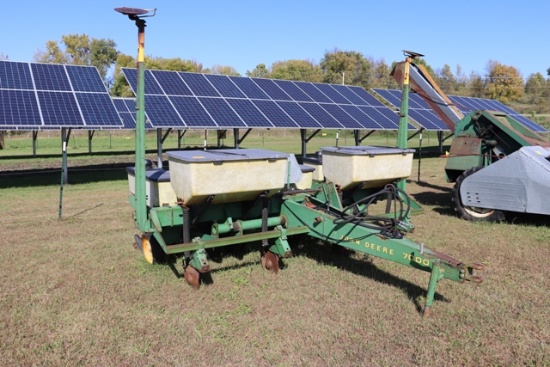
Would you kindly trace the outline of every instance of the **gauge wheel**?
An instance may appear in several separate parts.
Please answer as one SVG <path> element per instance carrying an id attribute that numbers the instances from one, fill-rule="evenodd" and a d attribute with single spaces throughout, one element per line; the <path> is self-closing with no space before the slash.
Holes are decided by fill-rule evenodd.
<path id="1" fill-rule="evenodd" d="M 504 215 L 502 211 L 494 209 L 490 209 L 463 205 L 461 198 L 460 191 L 462 182 L 468 177 L 482 169 L 484 167 L 474 167 L 463 172 L 457 179 L 452 191 L 452 201 L 453 201 L 455 210 L 460 218 L 471 221 L 504 221 Z"/>
<path id="2" fill-rule="evenodd" d="M 141 237 L 141 249 L 144 257 L 147 263 L 151 264 L 160 263 L 164 263 L 166 260 L 166 255 L 160 245 L 157 241 L 152 235 L 148 234 L 143 234 Z"/>

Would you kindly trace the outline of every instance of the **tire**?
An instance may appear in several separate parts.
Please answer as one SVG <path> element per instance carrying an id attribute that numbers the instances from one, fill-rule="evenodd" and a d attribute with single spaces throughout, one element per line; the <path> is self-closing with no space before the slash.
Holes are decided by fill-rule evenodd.
<path id="1" fill-rule="evenodd" d="M 464 206 L 461 199 L 460 191 L 462 182 L 468 177 L 484 168 L 482 167 L 474 167 L 463 172 L 457 179 L 452 191 L 452 200 L 454 204 L 454 208 L 460 218 L 470 221 L 485 221 L 489 222 L 502 221 L 505 219 L 503 212 L 499 210 L 474 207 L 468 206 Z"/>

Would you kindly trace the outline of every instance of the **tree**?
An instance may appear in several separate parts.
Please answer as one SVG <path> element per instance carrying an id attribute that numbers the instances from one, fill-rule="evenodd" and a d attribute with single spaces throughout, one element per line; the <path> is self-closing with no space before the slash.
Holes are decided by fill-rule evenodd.
<path id="1" fill-rule="evenodd" d="M 469 81 L 467 85 L 468 96 L 481 98 L 484 97 L 485 89 L 485 82 L 483 78 L 478 74 L 474 72 L 471 72 L 470 76 Z"/>
<path id="2" fill-rule="evenodd" d="M 249 77 L 265 78 L 269 78 L 270 76 L 270 72 L 268 68 L 267 68 L 265 64 L 261 63 L 256 66 L 252 71 L 246 71 L 246 75 Z"/>
<path id="3" fill-rule="evenodd" d="M 361 86 L 365 88 L 370 88 L 372 76 L 372 65 L 361 53 L 353 51 L 342 51 L 336 49 L 326 53 L 320 63 L 320 66 L 323 73 L 323 82 L 329 83 L 340 84 L 344 81 L 348 85 L 354 85 Z"/>
<path id="4" fill-rule="evenodd" d="M 320 82 L 322 78 L 321 69 L 311 61 L 305 60 L 289 60 L 287 61 L 279 61 L 272 64 L 270 77 L 276 79 L 293 80 L 297 81 Z"/>
<path id="5" fill-rule="evenodd" d="M 9 60 L 9 58 L 7 54 L 1 53 L 0 54 L 0 60 Z"/>
<path id="6" fill-rule="evenodd" d="M 395 80 L 390 74 L 392 69 L 387 65 L 383 59 L 376 61 L 371 60 L 372 68 L 372 88 L 378 88 L 393 89 L 398 88 L 397 82 Z"/>
<path id="7" fill-rule="evenodd" d="M 511 101 L 518 100 L 523 96 L 524 90 L 524 85 L 523 80 L 519 72 L 515 67 L 504 65 L 492 60 L 489 60 L 487 68 L 488 73 L 486 86 L 487 86 L 486 96 L 492 99 L 496 99 L 503 103 L 508 103 Z"/>
<path id="8" fill-rule="evenodd" d="M 220 75 L 237 76 L 241 76 L 235 68 L 230 66 L 214 65 L 212 68 L 204 70 L 205 73 Z"/>
<path id="9" fill-rule="evenodd" d="M 549 98 L 550 92 L 548 88 L 549 87 L 549 83 L 540 72 L 539 73 L 531 74 L 528 78 L 525 84 L 525 102 L 530 104 L 535 105 L 535 110 L 540 113 L 546 112 L 548 109 L 549 103 Z"/>
<path id="10" fill-rule="evenodd" d="M 444 93 L 448 94 L 453 94 L 456 90 L 457 82 L 455 77 L 449 65 L 445 64 L 442 69 L 437 70 L 436 75 L 436 81 Z"/>
<path id="11" fill-rule="evenodd" d="M 115 62 L 119 53 L 116 49 L 116 43 L 109 39 L 99 39 L 91 38 L 85 34 L 70 34 L 62 36 L 61 44 L 55 41 L 47 41 L 45 51 L 40 50 L 35 53 L 34 58 L 35 62 L 69 64 L 95 66 L 98 70 L 102 78 L 105 79 L 108 71 Z"/>

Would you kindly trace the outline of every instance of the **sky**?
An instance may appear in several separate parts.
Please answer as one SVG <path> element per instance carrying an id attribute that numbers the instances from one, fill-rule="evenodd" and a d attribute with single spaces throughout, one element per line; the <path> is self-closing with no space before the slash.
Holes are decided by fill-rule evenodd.
<path id="1" fill-rule="evenodd" d="M 3 18 L 1 22 L 0 54 L 7 55 L 10 61 L 32 62 L 34 54 L 39 50 L 45 50 L 46 41 L 60 41 L 64 34 L 85 34 L 93 38 L 114 40 L 120 52 L 134 56 L 137 52 L 137 28 L 128 18 L 113 10 L 117 7 L 157 8 L 156 16 L 146 19 L 145 54 L 153 57 L 192 59 L 209 68 L 215 65 L 232 66 L 242 75 L 262 63 L 269 67 L 274 62 L 295 59 L 308 60 L 319 63 L 327 51 L 339 50 L 360 52 L 366 57 L 390 63 L 404 59 L 402 49 L 424 54 L 427 64 L 437 70 L 448 64 L 455 73 L 458 64 L 466 75 L 475 72 L 483 77 L 489 60 L 517 68 L 523 77 L 539 72 L 546 77 L 546 71 L 550 66 L 550 49 L 547 44 L 550 33 L 550 0 L 500 0 L 422 1 L 340 0 L 336 1 L 286 0 L 148 0 L 76 0 L 34 1 L 17 0 L 8 2 L 2 6 Z"/>

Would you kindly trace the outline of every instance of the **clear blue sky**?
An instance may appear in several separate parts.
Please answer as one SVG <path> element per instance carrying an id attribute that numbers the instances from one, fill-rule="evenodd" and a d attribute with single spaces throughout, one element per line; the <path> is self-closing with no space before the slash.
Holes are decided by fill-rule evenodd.
<path id="1" fill-rule="evenodd" d="M 274 62 L 295 59 L 305 59 L 319 62 L 326 51 L 336 49 L 359 52 L 376 60 L 384 59 L 388 65 L 403 58 L 401 50 L 405 49 L 425 54 L 427 63 L 437 70 L 448 63 L 454 71 L 459 64 L 467 75 L 472 71 L 484 75 L 488 60 L 516 67 L 525 78 L 532 73 L 540 72 L 545 76 L 550 64 L 550 49 L 548 41 L 550 34 L 550 0 L 515 0 L 409 1 L 339 0 L 335 1 L 281 0 L 272 1 L 258 0 L 100 0 L 88 1 L 78 0 L 32 1 L 19 0 L 6 2 L 2 6 L 0 53 L 6 54 L 13 61 L 33 61 L 33 56 L 38 49 L 44 50 L 47 40 L 60 41 L 63 34 L 86 34 L 94 38 L 109 38 L 115 41 L 119 51 L 135 56 L 137 47 L 137 31 L 134 23 L 112 9 L 119 7 L 157 8 L 157 16 L 147 19 L 146 40 L 146 54 L 158 57 L 192 59 L 203 64 L 204 68 L 220 65 L 232 66 L 243 75 L 261 62 L 269 66 Z"/>

